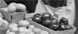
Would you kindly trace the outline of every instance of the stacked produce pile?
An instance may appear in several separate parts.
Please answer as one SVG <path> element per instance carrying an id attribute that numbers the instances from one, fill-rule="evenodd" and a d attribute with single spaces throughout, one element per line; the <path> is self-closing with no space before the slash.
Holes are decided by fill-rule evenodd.
<path id="1" fill-rule="evenodd" d="M 9 29 L 7 30 L 6 34 L 50 34 L 46 31 L 40 29 L 40 28 L 33 26 L 35 25 L 30 25 L 30 22 L 26 20 L 21 20 L 17 23 L 12 23 L 9 25 Z"/>
<path id="2" fill-rule="evenodd" d="M 11 23 L 9 23 L 10 20 L 7 19 L 11 19 L 12 20 L 12 16 L 17 14 L 18 12 L 23 12 L 23 11 L 26 11 L 26 7 L 23 4 L 20 4 L 20 3 L 11 3 L 10 5 L 8 5 L 8 7 L 5 8 L 1 8 L 1 10 L 3 10 L 4 12 L 2 12 L 3 14 L 5 12 L 7 13 L 8 12 L 8 13 L 11 13 L 11 16 L 10 16 L 11 18 L 8 17 L 8 18 L 4 18 L 6 15 L 5 16 L 4 15 L 0 17 L 0 30 L 4 30 L 5 29 L 7 30 L 6 34 L 49 34 L 50 33 L 50 34 L 53 33 L 53 31 L 56 31 L 54 33 L 56 33 L 57 31 L 65 31 L 65 30 L 70 30 L 70 29 L 73 29 L 73 27 L 71 25 L 69 25 L 69 20 L 66 18 L 65 17 L 62 17 L 61 19 L 58 19 L 58 14 L 54 14 L 54 15 L 52 15 L 48 13 L 43 13 L 43 14 L 40 14 L 38 13 L 36 14 L 34 13 L 34 16 L 32 15 L 33 16 L 32 19 L 30 18 L 29 19 L 31 19 L 33 22 L 30 23 L 31 22 L 26 19 L 27 20 L 23 19 L 22 20 L 19 17 L 14 18 L 14 20 L 13 21 L 11 21 Z M 38 27 L 36 27 L 39 24 L 43 25 L 44 26 L 50 29 L 53 30 L 53 31 L 51 31 L 51 33 L 50 32 L 48 33 L 48 31 L 44 29 L 43 30 L 41 28 Z M 33 24 L 31 25 L 31 23 L 33 23 L 33 22 L 39 23 L 38 24 L 34 25 Z M 16 18 L 19 18 L 19 19 L 16 20 Z M 24 17 L 27 18 L 27 17 L 23 16 Z M 45 28 L 41 26 L 42 28 Z M 20 14 L 19 16 L 21 16 Z M 13 21 L 15 21 L 14 23 Z M 30 16 L 31 14 L 29 15 Z M 19 21 L 19 20 L 21 20 Z M 16 21 L 18 21 L 16 22 Z M 14 16 L 15 17 L 15 16 Z M 35 23 L 34 23 L 35 24 Z"/>
<path id="3" fill-rule="evenodd" d="M 52 16 L 52 15 L 48 13 L 44 13 L 42 14 L 35 14 L 32 19 L 32 21 L 36 22 L 40 24 L 53 30 L 55 31 L 59 30 L 57 31 L 69 30 L 74 28 L 70 25 L 69 26 L 69 22 L 67 18 L 63 17 L 60 19 L 58 19 L 58 15 L 56 14 Z"/>

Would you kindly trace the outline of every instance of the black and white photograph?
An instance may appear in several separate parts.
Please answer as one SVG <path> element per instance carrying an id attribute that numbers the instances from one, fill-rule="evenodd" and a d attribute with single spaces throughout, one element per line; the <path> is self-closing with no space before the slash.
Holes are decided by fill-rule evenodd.
<path id="1" fill-rule="evenodd" d="M 78 20 L 78 14 L 77 16 L 78 12 L 78 0 L 0 0 L 0 34 L 78 34 L 78 22 L 77 24 Z"/>

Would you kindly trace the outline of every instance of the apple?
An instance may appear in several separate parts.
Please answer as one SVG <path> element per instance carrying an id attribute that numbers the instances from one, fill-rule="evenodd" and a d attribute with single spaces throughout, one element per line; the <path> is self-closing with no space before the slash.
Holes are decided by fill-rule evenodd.
<path id="1" fill-rule="evenodd" d="M 14 27 L 10 28 L 11 31 L 14 32 L 18 32 L 18 27 Z"/>
<path id="2" fill-rule="evenodd" d="M 26 34 L 24 33 L 17 33 L 20 34 Z"/>
<path id="3" fill-rule="evenodd" d="M 37 13 L 39 14 L 36 14 L 32 17 L 41 17 L 41 14 Z"/>
<path id="4" fill-rule="evenodd" d="M 36 27 L 33 25 L 29 25 L 28 29 L 32 29 L 31 30 Z"/>
<path id="5" fill-rule="evenodd" d="M 68 25 L 68 21 L 69 22 L 67 18 L 63 17 L 62 17 L 59 23 L 61 24 Z"/>
<path id="6" fill-rule="evenodd" d="M 26 33 L 29 34 L 36 34 L 33 32 L 29 32 L 31 33 Z"/>
<path id="7" fill-rule="evenodd" d="M 14 23 L 11 23 L 9 26 L 9 28 L 18 27 L 18 24 Z"/>
<path id="8" fill-rule="evenodd" d="M 16 3 L 14 2 L 13 2 L 8 5 L 14 5 L 15 7 Z"/>
<path id="9" fill-rule="evenodd" d="M 25 29 L 25 27 L 19 27 L 19 31 L 20 33 L 24 33 Z"/>
<path id="10" fill-rule="evenodd" d="M 25 27 L 19 27 L 19 32 L 22 33 L 27 33 L 28 31 L 29 30 Z"/>
<path id="11" fill-rule="evenodd" d="M 5 20 L 1 20 L 0 23 L 0 29 L 3 30 L 7 30 L 9 25 L 9 23 Z"/>
<path id="12" fill-rule="evenodd" d="M 0 17 L 0 21 L 4 20 L 2 19 L 4 18 Z"/>
<path id="13" fill-rule="evenodd" d="M 38 17 L 36 16 L 32 18 L 32 21 L 36 22 L 40 24 L 42 23 L 42 21 L 41 17 Z"/>
<path id="14" fill-rule="evenodd" d="M 24 4 L 18 3 L 16 5 L 16 9 L 22 10 L 25 11 L 26 10 L 26 6 Z"/>
<path id="15" fill-rule="evenodd" d="M 41 18 L 44 20 L 48 18 L 49 19 L 53 18 L 52 17 L 51 14 L 47 13 L 43 13 Z"/>
<path id="16" fill-rule="evenodd" d="M 52 22 L 52 24 L 59 24 L 58 20 L 54 19 Z"/>
<path id="17" fill-rule="evenodd" d="M 49 34 L 49 32 L 45 31 L 41 31 L 41 33 L 39 34 Z"/>
<path id="18" fill-rule="evenodd" d="M 31 23 L 27 20 L 20 20 L 18 23 L 19 26 L 28 27 L 30 24 Z"/>
<path id="19" fill-rule="evenodd" d="M 59 28 L 59 24 L 51 24 L 50 23 L 49 28 L 55 31 L 57 31 Z"/>
<path id="20" fill-rule="evenodd" d="M 17 3 L 12 3 L 8 5 L 8 12 L 12 12 L 11 13 L 15 12 L 16 9 L 15 4 Z"/>
<path id="21" fill-rule="evenodd" d="M 35 33 L 40 33 L 42 30 L 40 28 L 36 28 L 36 27 L 31 30 Z"/>
<path id="22" fill-rule="evenodd" d="M 73 29 L 73 27 L 69 25 L 61 25 L 60 31 L 61 30 L 68 30 Z"/>
<path id="23" fill-rule="evenodd" d="M 17 34 L 14 32 L 8 32 L 10 33 L 6 33 L 9 34 Z"/>
<path id="24" fill-rule="evenodd" d="M 26 33 L 34 32 L 30 29 L 26 29 L 28 30 L 25 30 L 25 34 Z"/>
<path id="25" fill-rule="evenodd" d="M 1 11 L 8 12 L 8 7 L 4 7 L 6 8 L 0 8 Z"/>
<path id="26" fill-rule="evenodd" d="M 52 25 L 52 20 L 50 19 L 45 19 L 44 21 L 43 19 L 42 25 L 46 26 L 47 28 L 51 23 Z"/>
<path id="27" fill-rule="evenodd" d="M 10 30 L 9 28 L 6 32 L 6 34 L 7 34 L 11 31 Z"/>

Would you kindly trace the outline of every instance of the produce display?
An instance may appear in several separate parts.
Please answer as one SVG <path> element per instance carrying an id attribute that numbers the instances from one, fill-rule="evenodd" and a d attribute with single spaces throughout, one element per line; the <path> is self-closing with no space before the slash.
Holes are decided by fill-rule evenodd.
<path id="1" fill-rule="evenodd" d="M 17 23 L 12 23 L 9 25 L 9 29 L 7 30 L 6 34 L 46 34 L 44 33 L 49 34 L 48 32 L 43 30 L 39 28 L 34 26 L 35 25 L 30 25 L 30 22 L 27 20 L 21 20 Z"/>
<path id="2" fill-rule="evenodd" d="M 42 25 L 42 28 L 44 28 L 45 27 L 46 29 L 48 28 L 50 30 L 53 32 L 54 31 L 56 33 L 58 31 L 60 32 L 60 31 L 66 31 L 67 30 L 73 29 L 73 27 L 71 25 L 69 25 L 69 20 L 66 18 L 65 17 L 62 17 L 61 19 L 58 19 L 59 15 L 57 14 L 52 15 L 50 13 L 43 13 L 44 14 L 36 13 L 30 19 L 31 19 L 32 23 L 34 22 L 34 23 L 37 23 L 36 25 L 33 25 L 30 23 L 30 21 L 27 20 L 27 19 L 23 19 L 23 18 L 26 18 L 24 12 L 26 11 L 26 8 L 25 5 L 22 4 L 20 3 L 12 3 L 8 5 L 8 7 L 5 8 L 1 8 L 1 10 L 4 10 L 1 13 L 3 13 L 6 12 L 8 14 L 9 13 L 10 15 L 8 16 L 8 18 L 3 18 L 6 17 L 6 14 L 2 15 L 2 14 L 0 14 L 0 30 L 6 30 L 6 34 L 52 34 L 44 29 L 41 29 L 41 28 L 35 26 L 37 26 L 37 24 L 39 24 Z M 24 15 L 23 17 L 21 18 L 21 15 Z M 19 13 L 19 12 L 21 12 Z M 11 16 L 9 17 L 9 16 Z M 14 18 L 14 17 L 16 17 Z M 8 20 L 9 19 L 9 21 Z M 4 12 L 3 12 L 4 11 Z M 4 15 L 5 15 L 5 16 Z M 30 15 L 29 15 L 30 16 Z M 9 22 L 10 21 L 10 22 Z"/>
<path id="3" fill-rule="evenodd" d="M 58 18 L 57 20 L 58 16 L 59 15 L 56 15 L 52 16 L 52 15 L 48 13 L 45 13 L 41 14 L 35 14 L 32 19 L 32 21 L 36 22 L 43 25 L 44 26 L 49 28 L 55 31 L 59 31 L 72 29 L 73 27 L 67 23 L 69 22 L 67 18 L 63 17 L 59 20 Z"/>
<path id="4" fill-rule="evenodd" d="M 0 16 L 0 30 L 4 30 L 5 31 L 6 30 L 6 34 L 45 34 L 46 33 L 46 34 L 49 34 L 48 31 L 46 31 L 34 26 L 35 26 L 30 24 L 30 22 L 28 20 L 25 20 L 23 19 L 23 20 L 17 19 L 17 18 L 20 18 L 18 17 L 16 18 L 18 22 L 13 22 L 11 21 L 11 23 L 8 22 L 7 19 L 5 20 L 4 16 L 5 17 L 3 14 L 4 17 Z M 4 12 L 6 12 L 7 13 L 8 12 L 8 13 L 11 13 L 12 15 L 16 15 L 16 12 L 23 12 L 23 11 L 26 11 L 26 7 L 23 4 L 20 4 L 20 3 L 12 3 L 8 5 L 8 7 L 7 8 L 1 8 L 2 10 L 4 10 Z M 5 9 L 8 11 L 5 11 Z M 12 20 L 12 18 L 11 19 Z M 20 16 L 20 15 L 19 16 Z M 4 18 L 4 19 L 3 19 Z M 14 18 L 15 19 L 15 18 Z M 19 21 L 18 20 L 19 20 Z"/>

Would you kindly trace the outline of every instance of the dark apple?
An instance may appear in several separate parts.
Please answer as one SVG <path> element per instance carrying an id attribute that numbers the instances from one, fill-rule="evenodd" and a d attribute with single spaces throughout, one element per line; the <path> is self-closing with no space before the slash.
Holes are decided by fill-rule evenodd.
<path id="1" fill-rule="evenodd" d="M 43 13 L 41 18 L 44 20 L 47 19 L 51 19 L 52 18 L 51 14 L 47 13 Z"/>
<path id="2" fill-rule="evenodd" d="M 49 28 L 55 31 L 57 31 L 59 28 L 59 24 L 51 24 L 50 23 Z"/>
<path id="3" fill-rule="evenodd" d="M 42 21 L 42 25 L 46 26 L 47 28 L 52 22 L 52 20 L 50 19 L 46 19 Z"/>
<path id="4" fill-rule="evenodd" d="M 32 17 L 41 17 L 41 14 L 36 14 Z"/>
<path id="5" fill-rule="evenodd" d="M 59 30 L 61 31 L 65 30 L 69 30 L 73 28 L 72 26 L 68 25 L 61 25 Z"/>
<path id="6" fill-rule="evenodd" d="M 74 28 L 70 25 L 67 25 L 66 28 L 66 30 L 72 29 Z"/>
<path id="7" fill-rule="evenodd" d="M 34 17 L 33 16 L 32 21 L 39 23 L 42 23 L 42 21 L 41 17 L 36 17 L 38 16 Z"/>
<path id="8" fill-rule="evenodd" d="M 52 24 L 59 24 L 58 20 L 56 19 L 55 18 L 52 22 Z"/>
<path id="9" fill-rule="evenodd" d="M 68 19 L 64 17 L 62 17 L 59 23 L 61 24 L 68 25 Z"/>
<path id="10" fill-rule="evenodd" d="M 39 23 L 43 22 L 42 21 L 41 16 L 41 14 L 35 14 L 32 19 L 32 21 Z"/>

